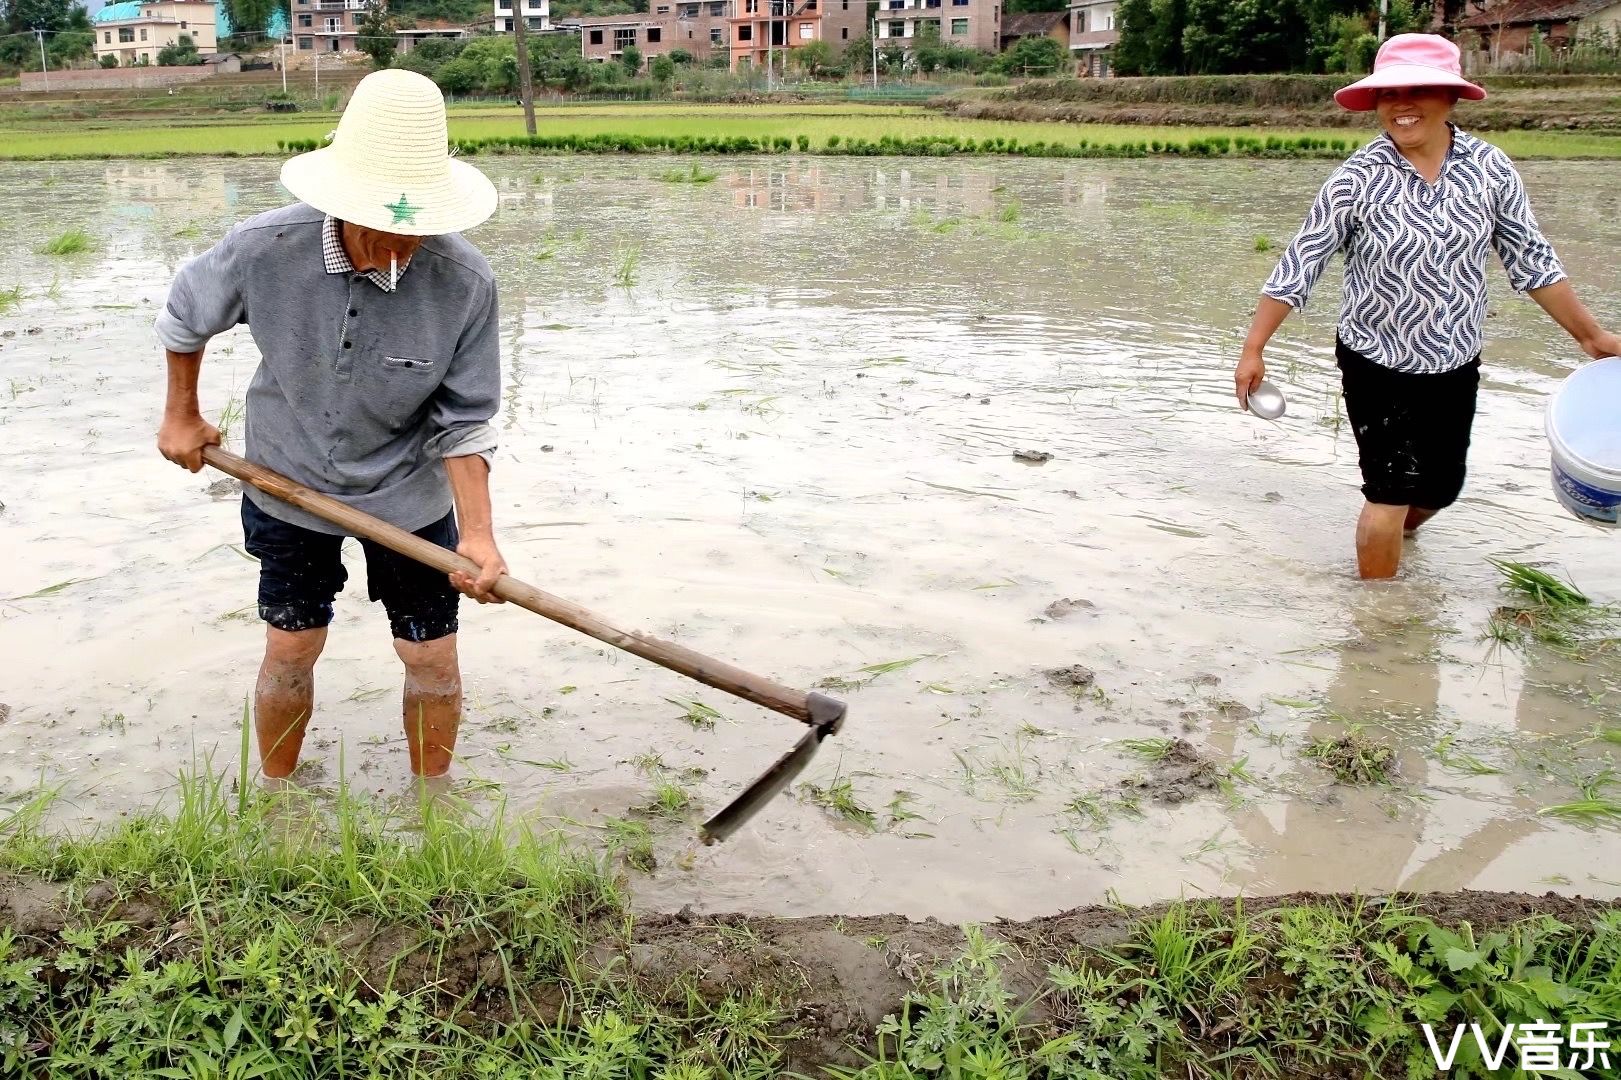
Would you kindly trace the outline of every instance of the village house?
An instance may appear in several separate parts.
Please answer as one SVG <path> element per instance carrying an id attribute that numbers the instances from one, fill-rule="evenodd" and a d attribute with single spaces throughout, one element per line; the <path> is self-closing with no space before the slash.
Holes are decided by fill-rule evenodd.
<path id="1" fill-rule="evenodd" d="M 1069 48 L 1077 66 L 1077 74 L 1085 76 L 1104 77 L 1112 74 L 1112 52 L 1118 40 L 1116 21 L 1117 0 L 1080 0 L 1069 6 Z"/>
<path id="2" fill-rule="evenodd" d="M 1003 16 L 999 46 L 1004 51 L 1021 40 L 1038 37 L 1051 37 L 1068 51 L 1071 42 L 1070 11 L 1056 11 L 1030 12 Z"/>
<path id="3" fill-rule="evenodd" d="M 396 30 L 396 51 L 402 55 L 410 52 L 423 41 L 433 38 L 441 38 L 455 40 L 469 36 L 468 28 L 442 19 L 424 18 L 416 18 L 414 27 Z"/>
<path id="4" fill-rule="evenodd" d="M 513 32 L 515 15 L 515 3 L 521 3 L 527 30 L 535 32 L 543 32 L 551 29 L 549 0 L 493 0 L 494 8 L 494 27 L 498 32 L 507 33 Z"/>
<path id="5" fill-rule="evenodd" d="M 895 45 L 910 50 L 918 31 L 926 24 L 933 24 L 942 42 L 989 52 L 997 52 L 1001 40 L 1002 20 L 1001 0 L 880 0 L 875 16 L 879 49 Z"/>
<path id="6" fill-rule="evenodd" d="M 864 0 L 736 0 L 736 12 L 731 19 L 730 65 L 733 71 L 748 67 L 765 67 L 774 60 L 781 66 L 792 51 L 816 41 L 826 41 L 838 55 L 849 41 L 860 36 L 865 28 L 867 4 Z"/>
<path id="7" fill-rule="evenodd" d="M 1464 5 L 1467 13 L 1453 23 L 1454 32 L 1472 32 L 1479 35 L 1484 50 L 1494 58 L 1528 52 L 1533 36 L 1538 35 L 1551 48 L 1557 50 L 1569 47 L 1578 35 L 1601 30 L 1611 34 L 1621 32 L 1621 0 L 1504 0 L 1481 9 L 1481 4 L 1471 2 Z"/>
<path id="8" fill-rule="evenodd" d="M 179 45 L 182 34 L 189 38 L 201 55 L 217 52 L 217 7 L 211 0 L 127 0 L 105 6 L 93 16 L 94 50 L 98 61 L 109 55 L 114 56 L 121 66 L 156 65 L 159 51 L 168 46 Z"/>
<path id="9" fill-rule="evenodd" d="M 291 32 L 295 48 L 302 52 L 341 52 L 358 50 L 359 26 L 366 16 L 366 0 L 291 0 Z"/>

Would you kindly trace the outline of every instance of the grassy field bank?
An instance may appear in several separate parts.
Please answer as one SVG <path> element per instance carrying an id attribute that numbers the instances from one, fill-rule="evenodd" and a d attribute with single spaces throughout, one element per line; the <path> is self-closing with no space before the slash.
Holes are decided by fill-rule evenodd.
<path id="1" fill-rule="evenodd" d="M 1007 88 L 962 91 L 930 102 L 933 107 L 960 118 L 1097 123 L 1332 127 L 1365 126 L 1366 118 L 1342 110 L 1333 102 L 1332 93 L 1347 80 L 1341 76 L 1290 76 L 1208 76 L 1148 78 L 1036 80 Z M 1621 76 L 1518 76 L 1483 76 L 1489 96 L 1485 101 L 1462 103 L 1457 116 L 1470 129 L 1498 132 L 1522 130 L 1564 130 L 1621 136 Z"/>
<path id="2" fill-rule="evenodd" d="M 788 139 L 796 148 L 802 135 L 815 152 L 828 152 L 830 139 L 846 146 L 853 140 L 875 144 L 884 139 L 1014 140 L 1022 145 L 1041 143 L 1056 147 L 1104 146 L 1159 142 L 1181 145 L 1212 138 L 1355 141 L 1367 133 L 1344 129 L 1143 126 L 958 118 L 915 107 L 847 105 L 694 105 L 674 103 L 639 103 L 623 105 L 563 106 L 538 110 L 538 132 L 543 136 L 585 139 L 597 136 L 771 140 Z M 187 124 L 174 117 L 57 123 L 0 121 L 0 159 L 33 159 L 278 154 L 277 144 L 321 139 L 336 126 L 337 114 L 314 114 L 291 120 L 280 116 L 212 118 Z M 1511 131 L 1491 135 L 1492 140 L 1519 158 L 1621 158 L 1621 138 L 1582 133 Z M 458 141 L 522 136 L 522 117 L 517 109 L 480 108 L 451 110 L 450 133 Z"/>
<path id="3" fill-rule="evenodd" d="M 429 802 L 387 810 L 330 794 L 257 791 L 251 777 L 182 776 L 175 810 L 129 820 L 100 836 L 70 839 L 42 827 L 47 798 L 19 799 L 0 828 L 0 1073 L 7 1076 L 656 1078 L 694 1080 L 795 1074 L 885 1080 L 906 1078 L 1128 1080 L 1180 1077 L 1392 1077 L 1432 1075 L 1419 1022 L 1480 1021 L 1490 1033 L 1517 1021 L 1621 1021 L 1621 909 L 1580 900 L 1482 893 L 1384 899 L 1320 896 L 1165 904 L 1148 910 L 1080 909 L 1045 919 L 959 928 L 889 916 L 782 920 L 730 916 L 630 916 L 613 872 L 624 850 L 601 861 L 505 822 L 471 824 Z M 1479 1053 L 1466 1039 L 1455 1076 L 1481 1076 Z"/>

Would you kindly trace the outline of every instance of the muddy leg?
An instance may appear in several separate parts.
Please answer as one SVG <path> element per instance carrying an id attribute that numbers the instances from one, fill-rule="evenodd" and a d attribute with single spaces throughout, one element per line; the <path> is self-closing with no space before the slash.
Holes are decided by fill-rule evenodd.
<path id="1" fill-rule="evenodd" d="M 1356 543 L 1360 576 L 1364 579 L 1387 579 L 1395 576 L 1399 567 L 1402 549 L 1403 529 L 1410 507 L 1382 504 L 1369 502 L 1365 504 L 1357 526 Z"/>
<path id="2" fill-rule="evenodd" d="M 393 645 L 406 667 L 404 694 L 404 724 L 408 742 L 412 772 L 416 775 L 430 777 L 444 775 L 450 767 L 460 721 L 462 694 L 455 634 L 426 642 L 411 642 L 396 638 Z"/>
<path id="3" fill-rule="evenodd" d="M 1422 525 L 1439 513 L 1438 509 L 1429 509 L 1413 506 L 1408 508 L 1403 527 L 1406 536 L 1413 536 Z"/>
<path id="4" fill-rule="evenodd" d="M 256 734 L 264 775 L 273 778 L 287 777 L 297 765 L 304 735 L 313 710 L 313 670 L 327 637 L 326 627 L 297 631 L 286 631 L 267 626 L 266 650 L 256 688 L 254 714 Z"/>

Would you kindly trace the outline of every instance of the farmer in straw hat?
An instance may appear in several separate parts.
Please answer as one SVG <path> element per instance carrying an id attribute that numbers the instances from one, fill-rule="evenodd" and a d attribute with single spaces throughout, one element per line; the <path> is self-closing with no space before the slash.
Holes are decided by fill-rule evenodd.
<path id="1" fill-rule="evenodd" d="M 487 260 L 457 233 L 482 223 L 497 207 L 496 190 L 481 172 L 448 156 L 444 100 L 432 82 L 418 74 L 384 69 L 359 83 L 329 146 L 285 162 L 280 182 L 301 202 L 244 220 L 177 274 L 155 328 L 168 356 L 167 402 L 157 442 L 163 457 L 195 473 L 202 467 L 202 450 L 221 436 L 199 413 L 196 385 L 208 339 L 246 322 L 262 357 L 247 393 L 246 455 L 307 486 L 467 556 L 482 569 L 478 577 L 446 576 L 364 540 L 369 595 L 386 609 L 405 674 L 404 710 L 411 765 L 417 775 L 436 776 L 448 770 L 459 724 L 462 694 L 455 636 L 460 592 L 486 603 L 505 566 L 493 536 L 488 471 L 497 438 L 489 423 L 499 401 L 497 289 Z M 313 674 L 345 575 L 336 528 L 249 486 L 240 507 L 246 547 L 259 561 L 258 611 L 267 625 L 266 649 L 255 692 L 255 726 L 264 773 L 279 778 L 293 771 L 314 703 Z"/>
<path id="2" fill-rule="evenodd" d="M 1495 248 L 1515 289 L 1527 293 L 1594 358 L 1621 353 L 1621 341 L 1601 328 L 1576 296 L 1555 253 L 1536 223 L 1518 172 L 1504 152 L 1455 128 L 1450 121 L 1458 99 L 1485 99 L 1485 90 L 1461 77 L 1458 48 L 1435 34 L 1404 34 L 1389 39 L 1378 52 L 1373 74 L 1336 92 L 1336 101 L 1347 110 L 1377 112 L 1384 133 L 1352 155 L 1324 184 L 1304 224 L 1266 283 L 1234 376 L 1240 407 L 1265 376 L 1264 348 L 1290 311 L 1303 305 L 1332 255 L 1345 250 L 1345 286 L 1336 346 L 1347 411 L 1357 440 L 1366 501 L 1356 531 L 1357 560 L 1363 578 L 1390 578 L 1398 571 L 1404 537 L 1457 499 L 1463 485 L 1478 385 L 1488 252 Z"/>

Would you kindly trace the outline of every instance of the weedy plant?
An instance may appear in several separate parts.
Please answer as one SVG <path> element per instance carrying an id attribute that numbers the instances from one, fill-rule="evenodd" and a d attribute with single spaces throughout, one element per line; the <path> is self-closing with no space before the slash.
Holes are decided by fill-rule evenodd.
<path id="1" fill-rule="evenodd" d="M 1544 808 L 1538 813 L 1588 824 L 1611 822 L 1621 822 L 1621 794 L 1612 794 L 1610 790 L 1621 785 L 1613 769 L 1607 767 L 1594 774 L 1578 780 L 1577 785 L 1580 795 L 1578 799 Z"/>
<path id="2" fill-rule="evenodd" d="M 23 301 L 25 294 L 23 287 L 18 283 L 8 289 L 0 290 L 0 314 L 4 314 L 12 308 Z"/>
<path id="3" fill-rule="evenodd" d="M 1355 785 L 1383 784 L 1392 778 L 1397 765 L 1395 751 L 1390 745 L 1367 734 L 1362 725 L 1354 725 L 1338 738 L 1319 738 L 1308 745 L 1304 751 L 1305 756 L 1332 772 L 1337 782 Z"/>
<path id="4" fill-rule="evenodd" d="M 1255 252 L 1260 253 L 1269 252 L 1274 246 L 1272 240 L 1268 237 L 1264 235 L 1256 235 L 1254 239 L 1253 247 Z"/>

